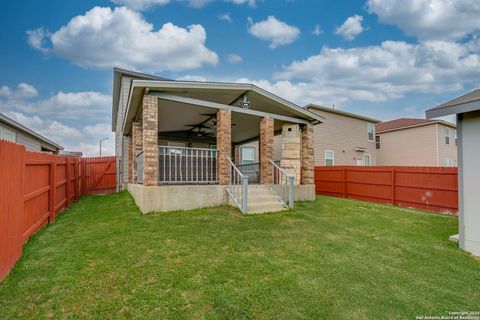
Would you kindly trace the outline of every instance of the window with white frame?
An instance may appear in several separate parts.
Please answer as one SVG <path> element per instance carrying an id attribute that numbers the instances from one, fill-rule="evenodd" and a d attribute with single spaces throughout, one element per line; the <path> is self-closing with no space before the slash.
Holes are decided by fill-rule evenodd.
<path id="1" fill-rule="evenodd" d="M 443 166 L 448 167 L 453 167 L 454 165 L 454 161 L 453 159 L 445 158 L 443 160 Z"/>
<path id="2" fill-rule="evenodd" d="M 1 139 L 12 142 L 16 142 L 16 136 L 15 132 L 8 130 L 4 128 L 0 128 L 0 139 Z"/>
<path id="3" fill-rule="evenodd" d="M 255 162 L 255 148 L 251 147 L 242 147 L 240 148 L 241 152 L 241 164 L 251 164 Z"/>
<path id="4" fill-rule="evenodd" d="M 368 123 L 367 125 L 368 137 L 368 141 L 372 141 L 372 143 L 375 139 L 375 127 L 373 123 Z"/>
<path id="5" fill-rule="evenodd" d="M 334 164 L 334 152 L 331 150 L 325 150 L 325 166 L 333 166 Z"/>
<path id="6" fill-rule="evenodd" d="M 450 129 L 446 127 L 445 129 L 444 127 L 445 137 L 445 142 L 448 146 L 450 143 Z"/>
<path id="7" fill-rule="evenodd" d="M 371 166 L 371 155 L 369 154 L 364 154 L 363 157 L 363 165 L 366 166 Z"/>

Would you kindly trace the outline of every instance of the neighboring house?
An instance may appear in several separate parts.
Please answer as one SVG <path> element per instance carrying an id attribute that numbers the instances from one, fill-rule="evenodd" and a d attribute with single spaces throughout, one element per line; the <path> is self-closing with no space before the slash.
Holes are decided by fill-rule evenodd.
<path id="1" fill-rule="evenodd" d="M 60 150 L 63 150 L 63 147 L 59 145 L 39 134 L 15 121 L 0 113 L 0 139 L 9 141 L 24 145 L 28 151 L 43 152 L 47 152 L 51 153 L 58 154 Z"/>
<path id="2" fill-rule="evenodd" d="M 427 118 L 436 118 L 456 114 L 458 133 L 458 163 L 459 179 L 458 183 L 459 187 L 459 247 L 480 257 L 480 255 L 480 166 L 480 88 L 467 94 L 452 100 L 426 111 Z"/>
<path id="3" fill-rule="evenodd" d="M 314 166 L 321 166 L 346 165 L 361 165 L 372 166 L 376 165 L 375 138 L 375 125 L 381 121 L 353 113 L 311 104 L 304 107 L 308 110 L 324 118 L 324 122 L 320 125 L 314 125 Z M 252 153 L 254 161 L 258 163 L 258 141 L 245 144 L 240 147 L 240 156 L 239 163 L 244 164 L 249 162 L 251 157 L 245 163 L 244 155 L 251 156 Z M 282 155 L 282 135 L 276 135 L 274 139 L 274 160 L 280 160 Z"/>
<path id="4" fill-rule="evenodd" d="M 454 124 L 441 120 L 436 120 L 409 118 L 402 118 L 398 119 L 379 123 L 376 127 L 376 133 L 377 165 L 384 166 L 457 166 L 456 128 Z"/>
<path id="5" fill-rule="evenodd" d="M 313 148 L 313 126 L 324 121 L 322 117 L 251 84 L 183 81 L 174 81 L 114 68 L 114 77 L 112 115 L 112 129 L 116 134 L 116 155 L 121 164 L 118 168 L 119 183 L 131 193 L 142 212 L 191 209 L 228 203 L 236 205 L 244 212 L 255 212 L 276 211 L 292 205 L 295 200 L 311 200 L 315 199 Z M 246 176 L 241 174 L 234 163 L 237 147 L 256 140 L 261 142 L 257 154 L 243 153 L 243 162 L 258 158 L 259 166 L 258 185 L 252 186 Z M 284 165 L 282 170 L 273 160 L 273 142 L 275 132 L 283 132 L 288 138 L 288 154 L 283 157 Z"/>

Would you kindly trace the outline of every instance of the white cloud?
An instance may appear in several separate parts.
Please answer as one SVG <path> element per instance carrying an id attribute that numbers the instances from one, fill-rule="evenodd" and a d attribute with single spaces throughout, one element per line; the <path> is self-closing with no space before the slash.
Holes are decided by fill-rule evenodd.
<path id="1" fill-rule="evenodd" d="M 117 5 L 129 7 L 134 10 L 139 11 L 147 10 L 151 8 L 156 6 L 160 6 L 168 4 L 172 2 L 172 0 L 109 0 Z M 175 0 L 178 2 L 183 2 L 192 7 L 197 8 L 201 8 L 209 3 L 215 0 Z M 238 5 L 248 4 L 251 8 L 256 6 L 256 0 L 224 0 L 225 2 L 229 2 Z"/>
<path id="2" fill-rule="evenodd" d="M 337 99 L 372 101 L 383 101 L 400 98 L 411 93 L 424 93 L 428 94 L 450 92 L 461 90 L 466 86 L 477 85 L 480 74 L 480 55 L 478 50 L 473 50 L 478 46 L 480 38 L 463 45 L 452 42 L 430 41 L 418 44 L 410 44 L 398 41 L 385 41 L 381 45 L 348 49 L 324 47 L 319 54 L 300 61 L 296 61 L 289 65 L 281 72 L 274 75 L 275 83 L 271 83 L 272 89 L 284 95 L 293 95 L 293 98 L 302 94 L 309 98 L 323 99 L 327 104 L 339 103 Z"/>
<path id="3" fill-rule="evenodd" d="M 323 30 L 322 30 L 320 25 L 318 24 L 317 23 L 314 27 L 313 31 L 311 32 L 315 35 L 318 36 L 322 34 L 323 34 Z"/>
<path id="4" fill-rule="evenodd" d="M 10 99 L 26 99 L 34 97 L 38 95 L 38 92 L 36 88 L 26 83 L 20 83 L 15 90 L 10 89 L 10 87 L 6 86 L 2 86 L 0 89 L 0 96 L 6 97 Z"/>
<path id="5" fill-rule="evenodd" d="M 196 75 L 186 75 L 179 78 L 177 79 L 180 80 L 191 81 L 202 82 L 206 82 L 207 80 L 207 78 L 202 76 Z"/>
<path id="6" fill-rule="evenodd" d="M 480 2 L 477 0 L 368 0 L 367 5 L 369 12 L 378 15 L 380 21 L 387 24 L 395 25 L 409 35 L 415 36 L 423 40 L 456 40 L 476 31 L 480 30 L 480 25 L 479 21 L 480 13 Z"/>
<path id="7" fill-rule="evenodd" d="M 289 25 L 277 19 L 273 16 L 270 16 L 265 20 L 254 23 L 250 17 L 249 20 L 249 33 L 258 38 L 270 42 L 269 47 L 273 49 L 281 46 L 289 44 L 293 42 L 297 39 L 300 34 L 300 31 L 297 27 Z"/>
<path id="8" fill-rule="evenodd" d="M 227 55 L 226 59 L 228 62 L 233 64 L 240 63 L 243 61 L 242 57 L 236 54 L 230 54 L 228 55 Z"/>
<path id="9" fill-rule="evenodd" d="M 221 13 L 223 14 L 219 14 L 218 17 L 220 20 L 225 21 L 230 23 L 233 22 L 233 18 L 232 20 L 231 15 L 230 13 Z"/>
<path id="10" fill-rule="evenodd" d="M 154 30 L 152 24 L 147 22 L 140 14 L 124 7 L 112 9 L 99 7 L 95 7 L 83 15 L 76 16 L 66 25 L 51 34 L 44 31 L 32 30 L 28 32 L 30 45 L 36 49 L 49 52 L 63 58 L 67 59 L 80 66 L 104 69 L 109 69 L 115 66 L 136 69 L 147 69 L 153 72 L 169 70 L 175 71 L 198 68 L 207 65 L 216 65 L 218 61 L 218 55 L 205 46 L 206 36 L 205 29 L 200 25 L 192 25 L 186 28 L 179 27 L 171 23 L 166 23 L 158 30 Z M 43 35 L 44 39 L 39 40 L 37 35 Z M 38 45 L 47 43 L 51 46 Z M 30 39 L 34 33 L 34 40 Z"/>
<path id="11" fill-rule="evenodd" d="M 335 33 L 342 36 L 343 37 L 347 40 L 351 41 L 352 40 L 358 35 L 363 32 L 364 29 L 362 25 L 363 17 L 358 15 L 353 15 L 355 16 L 348 17 L 342 25 L 336 29 Z"/>

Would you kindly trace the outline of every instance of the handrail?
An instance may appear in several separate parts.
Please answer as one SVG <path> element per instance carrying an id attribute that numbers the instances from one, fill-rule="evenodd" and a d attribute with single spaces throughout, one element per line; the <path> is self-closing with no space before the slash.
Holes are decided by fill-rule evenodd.
<path id="1" fill-rule="evenodd" d="M 247 214 L 248 208 L 248 182 L 249 176 L 242 174 L 240 170 L 236 166 L 228 156 L 227 159 L 230 165 L 230 174 L 231 172 L 229 184 L 227 188 L 227 191 L 232 198 L 233 201 L 241 211 L 243 214 Z"/>
<path id="2" fill-rule="evenodd" d="M 269 161 L 272 166 L 272 183 L 271 188 L 273 192 L 277 195 L 282 203 L 290 208 L 294 208 L 295 193 L 295 188 L 294 184 L 295 176 L 290 174 L 285 170 L 279 166 L 273 161 L 270 158 Z"/>

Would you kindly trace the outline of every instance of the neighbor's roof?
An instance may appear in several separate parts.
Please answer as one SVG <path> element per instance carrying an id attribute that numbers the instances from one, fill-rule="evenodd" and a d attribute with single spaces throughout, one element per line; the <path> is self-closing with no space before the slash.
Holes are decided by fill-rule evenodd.
<path id="1" fill-rule="evenodd" d="M 358 119 L 363 120 L 374 123 L 378 123 L 382 121 L 375 119 L 360 115 L 332 108 L 318 105 L 314 104 L 309 104 L 304 107 L 308 110 L 312 109 L 327 112 L 345 116 Z"/>
<path id="2" fill-rule="evenodd" d="M 476 90 L 439 105 L 426 111 L 427 118 L 432 118 L 444 116 L 454 114 L 456 114 L 480 110 L 480 89 L 476 89 Z"/>
<path id="3" fill-rule="evenodd" d="M 54 147 L 54 149 L 63 150 L 63 147 L 54 142 L 47 138 L 24 126 L 10 118 L 1 113 L 0 114 L 0 123 L 2 122 L 22 132 L 35 137 L 46 144 L 47 145 L 51 147 Z"/>
<path id="4" fill-rule="evenodd" d="M 119 68 L 114 68 L 114 76 L 112 98 L 112 130 L 115 130 L 116 117 L 117 117 L 122 81 L 122 77 L 125 76 L 129 77 L 133 79 L 154 80 L 162 81 L 163 80 L 169 80 L 169 79 L 161 77 L 146 74 L 128 70 Z"/>
<path id="5" fill-rule="evenodd" d="M 446 125 L 446 126 L 455 127 L 455 125 L 451 123 L 441 120 L 434 120 L 414 118 L 401 118 L 393 120 L 383 122 L 376 124 L 376 133 L 380 133 L 416 127 L 439 123 Z"/>

